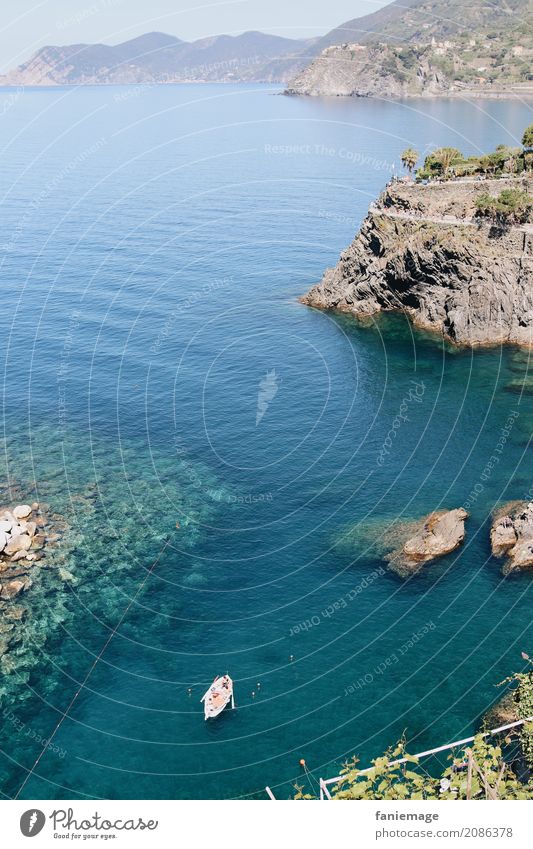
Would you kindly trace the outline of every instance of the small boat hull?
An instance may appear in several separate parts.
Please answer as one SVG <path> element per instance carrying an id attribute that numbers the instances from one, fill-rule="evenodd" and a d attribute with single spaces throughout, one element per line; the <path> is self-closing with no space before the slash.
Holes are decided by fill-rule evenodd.
<path id="1" fill-rule="evenodd" d="M 208 690 L 202 698 L 204 705 L 204 720 L 213 719 L 220 715 L 226 706 L 231 702 L 233 707 L 233 682 L 229 675 L 219 677 L 217 676 Z"/>

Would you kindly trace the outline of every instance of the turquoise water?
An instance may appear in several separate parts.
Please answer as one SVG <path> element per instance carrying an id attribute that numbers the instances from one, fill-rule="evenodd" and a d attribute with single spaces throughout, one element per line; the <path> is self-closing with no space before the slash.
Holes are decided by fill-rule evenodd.
<path id="1" fill-rule="evenodd" d="M 206 86 L 25 91 L 2 112 L 2 226 L 0 245 L 4 382 L 3 481 L 64 516 L 67 529 L 23 601 L 30 613 L 22 638 L 3 658 L 0 790 L 14 797 L 110 634 L 127 610 L 115 636 L 20 793 L 23 798 L 214 798 L 252 796 L 268 785 L 288 797 L 303 756 L 315 777 L 335 774 L 344 758 L 356 753 L 365 763 L 405 732 L 413 751 L 470 734 L 500 691 L 494 685 L 520 666 L 520 650 L 531 650 L 531 574 L 504 579 L 488 545 L 489 514 L 497 502 L 526 497 L 531 485 L 532 396 L 520 388 L 529 357 L 512 349 L 457 351 L 412 329 L 402 317 L 389 317 L 365 326 L 300 306 L 297 300 L 349 242 L 403 148 L 450 144 L 472 152 L 515 141 L 531 118 L 530 105 L 517 103 L 330 101 L 282 98 L 270 87 Z M 374 545 L 392 521 L 465 504 L 471 515 L 465 547 L 406 582 L 383 569 Z M 214 676 L 228 670 L 235 680 L 237 710 L 205 724 L 199 699 Z M 386 454 L 387 436 L 406 396 L 409 415 Z M 499 462 L 486 469 L 497 447 Z"/>

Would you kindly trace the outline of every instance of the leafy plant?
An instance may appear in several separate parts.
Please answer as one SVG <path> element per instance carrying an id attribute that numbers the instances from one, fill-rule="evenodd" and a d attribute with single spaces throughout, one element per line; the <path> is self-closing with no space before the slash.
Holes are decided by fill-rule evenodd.
<path id="1" fill-rule="evenodd" d="M 419 158 L 418 152 L 411 147 L 410 147 L 402 152 L 401 157 L 401 161 L 403 165 L 409 172 L 411 174 L 417 163 Z"/>
<path id="2" fill-rule="evenodd" d="M 417 758 L 407 753 L 405 740 L 401 739 L 397 746 L 386 751 L 384 755 L 373 760 L 371 768 L 363 771 L 358 768 L 358 760 L 354 758 L 342 766 L 340 782 L 332 790 L 332 798 L 336 800 L 423 800 L 430 799 L 453 800 L 516 800 L 533 799 L 533 784 L 527 776 L 518 778 L 511 765 L 506 760 L 501 746 L 479 733 L 470 746 L 464 746 L 450 753 L 448 757 L 449 765 L 434 776 L 422 769 Z M 531 665 L 532 671 L 517 674 L 501 682 L 517 684 L 513 696 L 522 719 L 533 715 L 533 663 L 527 655 L 523 654 L 523 658 Z M 525 723 L 518 733 L 522 754 L 530 773 L 533 772 L 533 723 Z M 312 795 L 304 793 L 304 788 L 297 785 L 295 799 L 312 799 Z"/>
<path id="3" fill-rule="evenodd" d="M 522 139 L 522 143 L 525 149 L 533 149 L 533 124 L 530 124 L 524 131 Z"/>
<path id="4" fill-rule="evenodd" d="M 512 222 L 523 223 L 528 221 L 533 207 L 532 197 L 526 192 L 517 188 L 505 189 L 496 197 L 486 193 L 479 195 L 475 202 L 476 214 L 480 217 L 485 217 L 504 224 Z"/>

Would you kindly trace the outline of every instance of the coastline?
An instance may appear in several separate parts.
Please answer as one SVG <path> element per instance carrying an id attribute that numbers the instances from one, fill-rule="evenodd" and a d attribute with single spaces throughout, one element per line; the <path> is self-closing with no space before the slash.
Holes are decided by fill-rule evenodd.
<path id="1" fill-rule="evenodd" d="M 533 346 L 533 223 L 509 223 L 504 225 L 476 217 L 476 202 L 492 190 L 531 191 L 532 174 L 526 175 L 475 179 L 451 179 L 444 182 L 416 183 L 406 180 L 392 180 L 370 207 L 359 231 L 351 245 L 342 253 L 336 266 L 326 271 L 321 281 L 299 299 L 303 304 L 320 309 L 333 310 L 365 320 L 382 312 L 404 312 L 416 327 L 436 334 L 457 346 L 486 348 L 508 343 L 528 348 Z"/>

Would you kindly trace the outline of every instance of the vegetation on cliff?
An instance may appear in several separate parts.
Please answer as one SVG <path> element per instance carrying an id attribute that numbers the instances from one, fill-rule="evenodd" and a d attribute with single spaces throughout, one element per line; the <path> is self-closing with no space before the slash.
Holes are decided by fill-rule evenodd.
<path id="1" fill-rule="evenodd" d="M 467 92 L 481 96 L 501 96 L 511 91 L 533 91 L 532 59 L 533 55 L 533 0 L 510 0 L 504 5 L 483 3 L 477 0 L 397 0 L 391 4 L 369 15 L 349 21 L 327 34 L 313 47 L 316 57 L 308 67 L 289 83 L 289 93 L 306 95 L 403 97 L 459 94 Z"/>
<path id="2" fill-rule="evenodd" d="M 448 766 L 438 769 L 426 762 L 425 767 L 418 759 L 407 752 L 405 739 L 373 761 L 369 769 L 360 771 L 356 757 L 344 764 L 340 774 L 342 779 L 332 790 L 332 798 L 336 800 L 496 800 L 524 800 L 533 798 L 533 723 L 526 723 L 513 735 L 513 729 L 497 741 L 481 733 L 477 735 L 472 743 L 453 750 L 447 755 Z M 518 709 L 518 717 L 523 718 L 533 715 L 533 671 L 515 674 L 507 681 L 515 685 L 512 695 Z M 313 799 L 302 786 L 296 786 L 296 799 Z M 524 654 L 523 658 L 531 665 L 529 657 Z M 519 744 L 518 751 L 512 742 Z"/>
<path id="3" fill-rule="evenodd" d="M 451 147 L 442 147 L 433 151 L 425 158 L 423 167 L 417 170 L 416 174 L 417 180 L 425 180 L 434 177 L 445 178 L 469 176 L 494 176 L 518 174 L 531 171 L 533 164 L 533 124 L 524 130 L 522 141 L 522 147 L 513 147 L 503 144 L 498 145 L 495 150 L 486 154 L 468 156 L 464 156 L 459 149 Z M 409 171 L 409 165 L 404 159 L 405 155 L 411 152 L 410 148 L 402 154 L 402 161 Z"/>
<path id="4" fill-rule="evenodd" d="M 506 224 L 510 223 L 521 224 L 528 223 L 531 219 L 533 207 L 533 197 L 526 192 L 517 188 L 502 190 L 496 197 L 488 193 L 484 193 L 476 199 L 477 217 L 488 218 L 498 223 Z"/>

